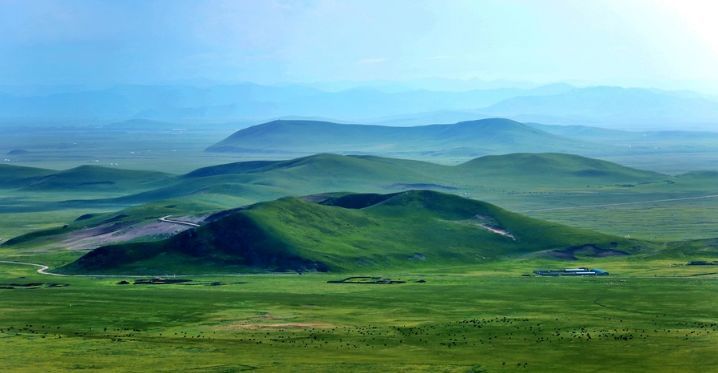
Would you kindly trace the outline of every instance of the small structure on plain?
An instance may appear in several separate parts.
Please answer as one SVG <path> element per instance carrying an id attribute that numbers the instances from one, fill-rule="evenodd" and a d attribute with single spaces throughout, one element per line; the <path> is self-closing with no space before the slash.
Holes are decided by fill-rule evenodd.
<path id="1" fill-rule="evenodd" d="M 534 274 L 540 276 L 605 276 L 610 274 L 608 272 L 600 269 L 592 269 L 585 267 L 579 267 L 575 268 L 553 269 L 540 269 L 532 271 Z"/>

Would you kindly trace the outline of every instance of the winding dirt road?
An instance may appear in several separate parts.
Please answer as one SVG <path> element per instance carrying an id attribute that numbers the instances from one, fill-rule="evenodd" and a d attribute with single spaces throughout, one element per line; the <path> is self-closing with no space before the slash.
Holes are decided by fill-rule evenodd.
<path id="1" fill-rule="evenodd" d="M 257 275 L 252 273 L 215 273 L 193 274 L 177 274 L 173 273 L 161 274 L 146 274 L 142 275 L 138 274 L 63 274 L 50 272 L 48 271 L 49 267 L 46 265 L 35 263 L 12 261 L 0 260 L 0 264 L 19 265 L 36 267 L 38 268 L 36 272 L 43 275 L 69 277 L 103 278 L 136 278 L 159 277 L 163 278 L 182 277 L 239 277 Z M 273 273 L 270 275 L 290 276 L 296 274 L 292 273 Z"/>
<path id="2" fill-rule="evenodd" d="M 188 226 L 193 227 L 199 227 L 200 225 L 195 223 L 184 221 L 172 219 L 170 219 L 171 215 L 168 215 L 157 219 L 161 222 L 169 223 Z"/>
<path id="3" fill-rule="evenodd" d="M 0 259 L 0 264 L 22 265 L 29 266 L 38 267 L 37 272 L 39 274 L 55 276 L 67 276 L 67 275 L 49 272 L 48 271 L 49 267 L 45 265 L 34 263 L 21 262 L 11 261 L 1 261 Z"/>

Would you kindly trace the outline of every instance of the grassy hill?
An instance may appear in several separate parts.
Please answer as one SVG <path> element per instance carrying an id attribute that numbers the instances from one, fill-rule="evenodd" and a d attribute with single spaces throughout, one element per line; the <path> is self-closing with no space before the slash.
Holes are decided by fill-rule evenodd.
<path id="1" fill-rule="evenodd" d="M 46 169 L 11 165 L 5 164 L 0 164 L 0 188 L 15 188 L 20 186 L 27 185 L 40 178 L 53 174 L 55 171 Z"/>
<path id="2" fill-rule="evenodd" d="M 144 174 L 125 190 L 129 195 L 109 194 L 100 189 L 128 185 L 127 180 L 107 185 L 83 184 L 93 172 L 70 179 L 77 183 L 49 184 L 60 180 L 46 180 L 45 189 L 36 189 L 43 195 L 56 196 L 56 200 L 37 206 L 44 209 L 68 209 L 78 211 L 77 216 L 89 212 L 123 210 L 117 213 L 127 217 L 113 222 L 111 230 L 126 232 L 128 225 L 153 222 L 162 215 L 193 216 L 288 196 L 299 196 L 340 191 L 360 193 L 391 193 L 415 189 L 443 191 L 495 203 L 517 210 L 566 206 L 599 203 L 604 200 L 582 192 L 590 185 L 590 191 L 623 193 L 620 198 L 632 200 L 630 195 L 623 196 L 629 188 L 623 185 L 640 185 L 644 187 L 665 188 L 665 180 L 675 180 L 683 189 L 690 187 L 697 192 L 712 181 L 688 176 L 678 178 L 632 169 L 608 162 L 563 154 L 516 154 L 482 157 L 457 166 L 442 165 L 418 161 L 368 156 L 346 156 L 331 154 L 320 154 L 286 161 L 255 161 L 234 163 L 202 168 L 181 176 L 162 179 L 158 182 L 144 183 Z M 22 231 L 28 235 L 8 240 L 7 245 L 26 245 L 65 240 L 69 236 L 76 236 L 96 223 L 103 226 L 102 233 L 110 229 L 100 217 L 71 223 L 71 216 L 50 220 L 44 227 Z M 32 209 L 22 199 L 11 208 Z M 14 195 L 26 195 L 36 190 L 29 189 L 13 190 Z M 127 176 L 124 170 L 100 169 L 100 174 L 109 171 Z M 534 196 L 536 191 L 553 193 L 556 197 L 549 195 Z M 80 194 L 66 192 L 79 189 Z M 65 170 L 64 175 L 73 174 Z"/>
<path id="3" fill-rule="evenodd" d="M 424 162 L 371 156 L 345 156 L 333 154 L 320 154 L 284 161 L 259 161 L 241 162 L 198 169 L 183 176 L 161 188 L 124 197 L 116 200 L 120 202 L 136 203 L 201 194 L 215 194 L 238 196 L 255 201 L 269 200 L 288 195 L 296 196 L 341 190 L 350 191 L 390 191 L 418 185 L 452 188 L 441 183 L 450 181 L 451 167 Z"/>
<path id="4" fill-rule="evenodd" d="M 445 125 L 433 125 L 406 127 L 340 124 L 328 122 L 279 120 L 255 126 L 238 131 L 226 139 L 208 148 L 210 152 L 274 153 L 329 152 L 339 153 L 347 152 L 385 154 L 414 152 L 421 153 L 455 153 L 479 155 L 493 153 L 529 152 L 552 151 L 570 152 L 592 147 L 593 145 L 557 136 L 518 122 L 499 118 L 492 118 Z"/>
<path id="5" fill-rule="evenodd" d="M 107 212 L 135 206 L 131 215 L 140 219 L 147 214 L 138 213 L 144 208 L 152 212 L 156 206 L 177 205 L 181 207 L 165 213 L 177 216 L 196 214 L 196 209 L 183 207 L 186 203 L 176 204 L 177 200 L 197 200 L 209 205 L 207 209 L 216 211 L 289 196 L 299 196 L 340 191 L 359 193 L 393 193 L 406 190 L 436 190 L 490 202 L 518 211 L 530 211 L 538 209 L 681 197 L 690 197 L 712 191 L 715 178 L 709 177 L 712 173 L 699 173 L 676 177 L 638 170 L 603 161 L 565 154 L 542 153 L 538 154 L 513 154 L 481 157 L 459 165 L 443 165 L 426 162 L 373 156 L 321 154 L 284 161 L 259 161 L 239 162 L 202 168 L 180 176 L 88 167 L 50 173 L 9 189 L 4 208 L 8 212 L 51 211 L 77 211 L 77 216 L 67 215 L 59 219 L 47 213 L 47 224 L 30 229 L 12 230 L 5 238 L 42 229 L 50 229 L 49 236 L 58 233 L 51 228 L 62 227 L 75 217 L 88 212 Z M 605 224 L 595 225 L 587 224 L 587 228 L 613 232 Z M 36 203 L 28 203 L 26 198 L 37 195 L 45 199 Z M 4 220 L 6 226 L 22 224 Z M 554 215 L 539 215 L 545 219 L 554 219 Z M 558 221 L 567 222 L 562 214 Z M 159 216 L 145 216 L 151 220 Z M 71 231 L 77 224 L 69 224 Z"/>
<path id="6" fill-rule="evenodd" d="M 185 226 L 160 223 L 157 219 L 167 216 L 172 216 L 181 220 L 199 220 L 212 213 L 225 209 L 229 206 L 234 206 L 247 204 L 246 200 L 231 197 L 198 195 L 174 200 L 170 199 L 142 204 L 121 209 L 117 211 L 85 213 L 61 224 L 47 229 L 35 230 L 25 234 L 19 235 L 1 243 L 0 248 L 11 248 L 16 251 L 28 248 L 48 247 L 53 248 L 62 247 L 69 250 L 82 252 L 90 248 L 107 245 L 106 241 L 149 241 L 167 238 L 174 233 Z M 55 224 L 62 223 L 58 219 Z"/>
<path id="7" fill-rule="evenodd" d="M 294 178 L 315 178 L 370 179 L 387 178 L 390 174 L 398 177 L 415 178 L 437 173 L 446 174 L 446 166 L 426 162 L 400 159 L 371 156 L 351 155 L 347 156 L 332 154 L 319 154 L 311 156 L 283 161 L 269 161 L 245 162 L 202 168 L 188 174 L 184 177 L 190 179 L 208 176 L 238 174 L 280 174 L 290 176 Z"/>
<path id="8" fill-rule="evenodd" d="M 566 154 L 543 153 L 539 154 L 514 154 L 481 157 L 459 165 L 441 165 L 427 162 L 370 156 L 352 155 L 321 154 L 284 161 L 258 161 L 242 162 L 202 168 L 180 177 L 161 188 L 124 197 L 120 201 L 136 203 L 206 193 L 233 195 L 257 201 L 272 199 L 287 195 L 303 195 L 337 191 L 370 192 L 385 193 L 410 189 L 432 189 L 459 193 L 489 187 L 496 188 L 501 187 L 516 190 L 532 190 L 539 186 L 544 187 L 549 186 L 558 189 L 589 185 L 606 185 L 646 183 L 666 179 L 670 176 L 630 168 L 604 161 Z"/>
<path id="9" fill-rule="evenodd" d="M 504 182 L 513 183 L 524 182 L 535 186 L 542 185 L 610 184 L 630 182 L 636 183 L 653 181 L 668 177 L 658 173 L 631 168 L 614 163 L 570 154 L 548 153 L 520 153 L 498 156 L 486 156 L 472 160 L 456 167 L 469 175 L 487 180 L 491 180 L 495 183 Z"/>
<path id="10" fill-rule="evenodd" d="M 526 123 L 531 127 L 554 135 L 572 139 L 587 143 L 600 144 L 606 146 L 607 152 L 600 152 L 605 156 L 614 157 L 619 156 L 623 153 L 642 153 L 649 152 L 654 154 L 658 153 L 683 152 L 689 151 L 694 152 L 698 150 L 710 152 L 714 152 L 718 143 L 718 132 L 691 130 L 655 130 L 633 131 L 577 125 L 550 125 L 534 123 Z"/>
<path id="11" fill-rule="evenodd" d="M 215 215 L 202 227 L 190 230 L 164 241 L 106 246 L 92 251 L 61 270 L 74 273 L 157 273 L 219 271 L 359 271 L 365 269 L 439 266 L 461 263 L 480 263 L 501 258 L 545 251 L 563 253 L 587 246 L 598 255 L 613 253 L 627 254 L 637 250 L 635 242 L 524 217 L 487 203 L 431 191 L 409 191 L 387 195 L 365 194 L 337 194 L 313 199 L 285 198 Z"/>
<path id="12" fill-rule="evenodd" d="M 72 190 L 115 191 L 130 191 L 140 189 L 149 189 L 158 187 L 161 183 L 169 181 L 173 176 L 161 172 L 129 170 L 87 165 L 74 168 L 67 170 L 54 172 L 45 170 L 33 169 L 20 171 L 20 175 L 36 175 L 31 177 L 26 177 L 16 181 L 13 185 L 27 191 L 55 191 Z M 16 171 L 8 172 L 17 175 Z"/>

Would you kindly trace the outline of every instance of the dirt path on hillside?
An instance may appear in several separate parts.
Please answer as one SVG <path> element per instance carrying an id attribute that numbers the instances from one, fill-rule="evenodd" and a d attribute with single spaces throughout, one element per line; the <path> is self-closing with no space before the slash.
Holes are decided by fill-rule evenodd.
<path id="1" fill-rule="evenodd" d="M 196 223 L 192 222 L 179 220 L 175 219 L 170 219 L 171 215 L 167 215 L 158 219 L 160 222 L 169 223 L 188 226 L 191 227 L 199 227 L 200 225 Z"/>

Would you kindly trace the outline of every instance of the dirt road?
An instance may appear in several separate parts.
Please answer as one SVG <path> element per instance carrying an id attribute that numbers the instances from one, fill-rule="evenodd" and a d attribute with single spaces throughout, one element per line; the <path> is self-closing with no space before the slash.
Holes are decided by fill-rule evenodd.
<path id="1" fill-rule="evenodd" d="M 38 267 L 37 272 L 37 273 L 45 275 L 58 276 L 67 276 L 65 275 L 56 273 L 48 272 L 49 267 L 45 265 L 34 263 L 21 262 L 11 261 L 0 261 L 0 265 L 1 264 L 24 265 Z"/>
<path id="2" fill-rule="evenodd" d="M 176 224 L 188 226 L 193 227 L 199 227 L 200 225 L 195 223 L 184 221 L 177 220 L 173 219 L 170 219 L 171 215 L 168 215 L 157 219 L 162 222 Z"/>

